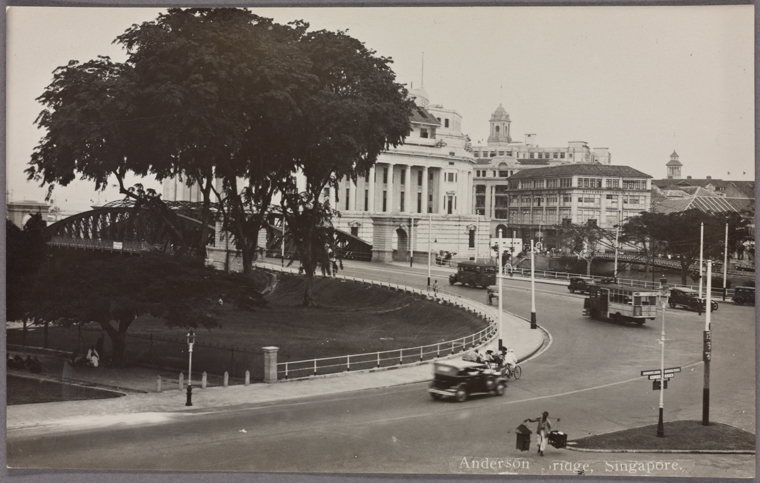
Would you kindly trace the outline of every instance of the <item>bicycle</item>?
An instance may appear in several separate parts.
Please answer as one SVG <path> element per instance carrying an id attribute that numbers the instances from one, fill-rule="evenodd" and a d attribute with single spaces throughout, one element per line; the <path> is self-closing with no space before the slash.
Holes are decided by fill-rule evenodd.
<path id="1" fill-rule="evenodd" d="M 515 380 L 519 380 L 521 378 L 522 370 L 520 366 L 516 365 L 514 369 L 515 370 L 511 370 L 508 366 L 506 366 L 504 368 L 503 376 L 507 379 L 511 379 L 513 376 Z"/>

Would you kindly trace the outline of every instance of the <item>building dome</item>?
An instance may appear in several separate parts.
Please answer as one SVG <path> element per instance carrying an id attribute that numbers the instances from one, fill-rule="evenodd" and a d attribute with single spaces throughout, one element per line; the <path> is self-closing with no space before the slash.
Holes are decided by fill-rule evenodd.
<path id="1" fill-rule="evenodd" d="M 667 166 L 683 166 L 683 165 L 679 160 L 675 159 L 671 159 L 666 165 Z"/>
<path id="2" fill-rule="evenodd" d="M 503 121 L 510 122 L 510 117 L 504 107 L 500 104 L 494 112 L 491 118 L 491 122 L 499 121 Z"/>

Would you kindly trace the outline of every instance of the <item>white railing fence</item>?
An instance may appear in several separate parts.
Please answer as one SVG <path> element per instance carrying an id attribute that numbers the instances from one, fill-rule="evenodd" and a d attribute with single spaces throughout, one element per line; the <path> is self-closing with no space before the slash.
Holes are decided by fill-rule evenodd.
<path id="1" fill-rule="evenodd" d="M 298 378 L 342 372 L 389 367 L 424 361 L 428 361 L 453 355 L 482 345 L 496 338 L 498 320 L 495 310 L 440 288 L 437 292 L 428 291 L 426 286 L 417 286 L 403 285 L 395 283 L 340 275 L 336 275 L 335 278 L 383 287 L 424 297 L 468 311 L 487 321 L 487 327 L 473 334 L 442 342 L 420 346 L 367 353 L 293 361 L 278 362 L 277 366 L 278 378 Z M 259 268 L 282 273 L 298 274 L 298 268 L 253 264 Z"/>

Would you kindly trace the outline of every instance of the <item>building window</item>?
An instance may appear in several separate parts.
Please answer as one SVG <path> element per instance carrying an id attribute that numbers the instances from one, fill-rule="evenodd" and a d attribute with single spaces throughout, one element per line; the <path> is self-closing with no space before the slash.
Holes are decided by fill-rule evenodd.
<path id="1" fill-rule="evenodd" d="M 645 189 L 646 181 L 642 182 L 641 180 L 623 180 L 622 184 L 623 188 L 623 189 L 638 190 Z"/>
<path id="2" fill-rule="evenodd" d="M 565 159 L 565 153 L 563 152 L 560 153 L 560 158 L 563 159 Z"/>
<path id="3" fill-rule="evenodd" d="M 432 181 L 433 179 L 433 173 L 431 170 L 429 173 L 429 180 Z"/>
<path id="4" fill-rule="evenodd" d="M 505 152 L 503 151 L 499 151 L 499 156 L 504 156 Z"/>
<path id="5" fill-rule="evenodd" d="M 421 213 L 422 212 L 421 207 L 422 209 L 422 193 L 418 192 L 417 195 L 417 213 Z"/>
<path id="6" fill-rule="evenodd" d="M 400 173 L 400 183 L 401 185 L 405 185 L 405 176 L 406 170 L 404 169 L 402 169 Z"/>
<path id="7" fill-rule="evenodd" d="M 534 159 L 534 154 L 532 151 L 529 155 L 530 159 Z"/>
<path id="8" fill-rule="evenodd" d="M 496 152 L 495 151 L 491 151 L 490 153 L 490 157 L 494 157 L 496 156 Z"/>
<path id="9" fill-rule="evenodd" d="M 456 173 L 452 172 L 450 172 L 445 174 L 445 178 L 447 182 L 456 182 L 457 178 Z"/>
<path id="10" fill-rule="evenodd" d="M 447 203 L 448 207 L 447 208 L 447 212 L 448 214 L 452 214 L 453 212 L 453 196 L 449 195 L 448 197 L 447 195 Z"/>
<path id="11" fill-rule="evenodd" d="M 544 180 L 542 179 L 538 179 L 540 180 L 534 180 L 533 183 L 533 188 L 536 189 L 543 189 L 544 187 Z"/>
<path id="12" fill-rule="evenodd" d="M 427 138 L 429 137 L 428 132 L 428 130 L 423 128 L 423 129 L 420 130 L 420 137 L 423 138 Z"/>
<path id="13" fill-rule="evenodd" d="M 423 180 L 423 170 L 419 170 L 418 173 L 417 182 L 417 186 L 422 186 Z"/>
<path id="14" fill-rule="evenodd" d="M 358 237 L 359 228 L 358 226 L 355 226 L 351 227 L 351 235 Z"/>
<path id="15" fill-rule="evenodd" d="M 567 205 L 571 204 L 571 195 L 563 195 L 562 199 L 563 205 Z"/>
<path id="16" fill-rule="evenodd" d="M 405 210 L 405 194 L 402 190 L 402 192 L 400 192 L 400 210 L 398 211 L 404 212 Z"/>
<path id="17" fill-rule="evenodd" d="M 530 206 L 531 200 L 531 196 L 529 195 L 523 195 L 521 201 L 524 206 Z"/>
<path id="18" fill-rule="evenodd" d="M 384 168 L 383 169 L 383 183 L 386 184 L 388 183 L 388 168 L 386 167 Z"/>
<path id="19" fill-rule="evenodd" d="M 364 211 L 369 211 L 369 202 L 368 204 L 369 198 L 369 190 L 367 189 L 365 189 L 364 198 Z"/>
<path id="20" fill-rule="evenodd" d="M 538 207 L 542 206 L 543 197 L 539 196 L 538 196 L 534 198 L 534 206 L 538 206 Z"/>
<path id="21" fill-rule="evenodd" d="M 506 151 L 506 155 L 511 157 L 513 153 L 512 151 Z"/>
<path id="22" fill-rule="evenodd" d="M 563 188 L 568 188 L 572 187 L 572 178 L 561 178 L 560 181 L 560 187 Z"/>
<path id="23" fill-rule="evenodd" d="M 448 128 L 449 126 L 449 120 L 447 117 L 445 120 L 444 118 L 445 123 L 445 127 Z"/>
<path id="24" fill-rule="evenodd" d="M 475 234 L 476 234 L 475 230 L 469 230 L 468 235 L 469 233 L 469 248 L 475 248 Z"/>
<path id="25" fill-rule="evenodd" d="M 475 158 L 481 157 L 478 155 L 481 154 L 477 151 L 473 151 L 475 152 L 473 153 Z"/>
<path id="26" fill-rule="evenodd" d="M 387 191 L 385 190 L 383 190 L 382 209 L 383 213 L 387 211 Z"/>
<path id="27" fill-rule="evenodd" d="M 346 190 L 346 200 L 345 209 L 348 210 L 350 209 L 350 190 L 348 187 Z"/>
<path id="28" fill-rule="evenodd" d="M 607 205 L 617 205 L 618 203 L 618 196 L 613 194 L 608 194 L 607 193 L 606 198 Z"/>
<path id="29" fill-rule="evenodd" d="M 557 188 L 558 186 L 558 179 L 554 178 L 556 179 L 547 179 L 547 188 Z"/>
<path id="30" fill-rule="evenodd" d="M 330 198 L 329 192 L 329 188 L 324 188 L 323 191 L 323 196 L 324 200 L 329 200 Z"/>
<path id="31" fill-rule="evenodd" d="M 618 179 L 607 179 L 606 178 L 605 183 L 606 188 L 610 188 L 614 189 L 615 188 L 619 188 L 620 184 L 619 185 L 620 180 Z"/>

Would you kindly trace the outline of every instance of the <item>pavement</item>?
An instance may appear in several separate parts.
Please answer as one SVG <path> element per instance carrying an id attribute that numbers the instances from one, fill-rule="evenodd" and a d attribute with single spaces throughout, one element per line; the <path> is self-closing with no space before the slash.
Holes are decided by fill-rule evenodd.
<path id="1" fill-rule="evenodd" d="M 107 389 L 125 394 L 116 398 L 15 405 L 7 406 L 7 430 L 9 436 L 41 434 L 60 431 L 83 430 L 117 424 L 147 424 L 186 413 L 228 410 L 235 407 L 330 395 L 361 390 L 371 390 L 432 380 L 432 366 L 430 362 L 415 363 L 394 368 L 351 372 L 269 383 L 258 383 L 223 386 L 218 379 L 203 390 L 194 377 L 192 406 L 185 406 L 186 394 L 173 376 L 153 369 L 137 366 L 118 369 L 105 367 L 91 368 L 73 368 L 64 362 L 66 355 L 62 354 L 33 352 L 46 364 L 46 360 L 59 360 L 62 374 L 35 375 L 23 370 L 8 369 L 8 374 L 27 377 L 60 379 L 64 377 L 84 386 Z M 521 362 L 535 356 L 551 342 L 550 335 L 542 329 L 532 330 L 529 321 L 505 312 L 502 318 L 502 334 Z M 483 310 L 496 314 L 496 308 L 481 304 Z M 10 346 L 7 353 L 24 355 L 28 352 L 14 350 Z M 497 342 L 493 340 L 480 349 L 495 348 Z M 157 392 L 157 377 L 161 378 L 162 392 Z"/>

